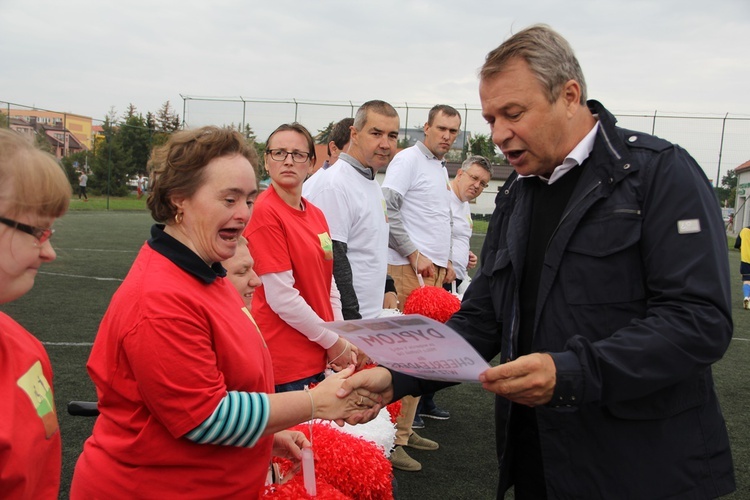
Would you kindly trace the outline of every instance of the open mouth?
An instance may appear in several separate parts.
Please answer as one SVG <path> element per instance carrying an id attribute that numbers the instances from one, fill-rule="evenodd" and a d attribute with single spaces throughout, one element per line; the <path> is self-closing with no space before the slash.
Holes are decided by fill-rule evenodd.
<path id="1" fill-rule="evenodd" d="M 509 163 L 514 164 L 519 161 L 520 161 L 523 156 L 525 152 L 524 150 L 511 150 L 509 151 L 503 151 L 504 156 L 505 156 Z"/>
<path id="2" fill-rule="evenodd" d="M 219 230 L 219 237 L 223 240 L 229 242 L 237 242 L 242 232 L 242 228 L 225 228 Z"/>

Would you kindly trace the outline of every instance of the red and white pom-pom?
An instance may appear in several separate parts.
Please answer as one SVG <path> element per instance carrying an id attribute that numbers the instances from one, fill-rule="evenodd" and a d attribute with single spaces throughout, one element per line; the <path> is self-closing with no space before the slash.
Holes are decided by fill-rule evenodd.
<path id="1" fill-rule="evenodd" d="M 404 305 L 404 314 L 420 314 L 440 322 L 445 323 L 456 312 L 460 309 L 461 302 L 458 298 L 441 287 L 431 286 L 426 286 L 415 289 L 407 298 Z"/>
<path id="2" fill-rule="evenodd" d="M 337 430 L 369 441 L 378 446 L 386 457 L 389 457 L 394 446 L 396 430 L 394 423 L 388 410 L 384 407 L 377 416 L 369 422 L 362 424 L 352 425 L 346 424 L 342 427 L 333 427 Z M 330 421 L 324 421 L 321 423 L 326 423 L 332 426 L 337 425 Z"/>
<path id="3" fill-rule="evenodd" d="M 314 421 L 312 428 L 316 478 L 317 498 L 348 498 L 360 500 L 389 500 L 393 499 L 392 488 L 392 466 L 380 447 L 371 441 L 342 432 L 326 423 Z M 292 479 L 281 485 L 274 485 L 266 489 L 265 498 L 309 498 L 304 491 L 301 472 Z M 309 438 L 310 426 L 305 423 L 291 428 L 302 432 Z M 275 458 L 274 462 L 282 462 L 282 473 L 291 469 L 291 462 Z M 334 496 L 328 485 L 345 496 Z M 320 496 L 325 490 L 327 497 Z"/>

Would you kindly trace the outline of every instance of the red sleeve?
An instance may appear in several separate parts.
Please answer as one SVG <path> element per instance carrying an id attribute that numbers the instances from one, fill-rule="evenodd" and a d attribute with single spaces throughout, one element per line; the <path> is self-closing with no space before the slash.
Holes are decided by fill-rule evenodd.
<path id="1" fill-rule="evenodd" d="M 287 239 L 284 228 L 284 223 L 280 214 L 276 214 L 265 204 L 256 208 L 249 224 L 244 233 L 249 243 L 250 253 L 255 261 L 254 270 L 259 275 L 281 272 L 292 270 L 292 264 Z"/>

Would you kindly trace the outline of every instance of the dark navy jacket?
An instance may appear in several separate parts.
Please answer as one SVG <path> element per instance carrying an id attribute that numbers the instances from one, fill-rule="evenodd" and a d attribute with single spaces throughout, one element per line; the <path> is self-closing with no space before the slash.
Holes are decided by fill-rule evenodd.
<path id="1" fill-rule="evenodd" d="M 693 499 L 714 498 L 734 490 L 734 475 L 727 433 L 714 388 L 710 365 L 722 357 L 732 337 L 729 273 L 726 240 L 719 206 L 703 170 L 683 149 L 656 137 L 615 127 L 614 118 L 598 101 L 588 103 L 601 122 L 593 149 L 569 203 L 549 243 L 539 284 L 532 351 L 551 353 L 558 372 L 553 400 L 536 411 L 549 499 Z M 467 291 L 460 311 L 447 324 L 459 332 L 489 361 L 500 352 L 502 363 L 514 359 L 518 332 L 519 287 L 528 237 L 531 196 L 514 172 L 498 195 L 481 256 L 481 268 Z M 496 397 L 497 446 L 500 463 L 500 494 L 510 486 L 505 462 L 507 425 L 512 406 L 505 398 Z M 394 374 L 396 396 L 426 392 L 441 385 Z"/>

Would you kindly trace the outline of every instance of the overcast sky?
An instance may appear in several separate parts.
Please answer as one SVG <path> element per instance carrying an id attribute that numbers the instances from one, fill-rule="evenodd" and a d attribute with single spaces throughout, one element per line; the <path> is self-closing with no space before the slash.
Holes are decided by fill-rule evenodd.
<path id="1" fill-rule="evenodd" d="M 599 100 L 613 112 L 694 113 L 750 117 L 750 0 L 602 0 L 598 1 L 404 0 L 355 1 L 251 0 L 170 1 L 150 0 L 97 1 L 89 0 L 0 0 L 0 100 L 103 118 L 113 106 L 119 115 L 132 103 L 140 112 L 155 111 L 168 99 L 182 116 L 183 95 L 308 100 L 360 103 L 375 98 L 398 104 L 430 106 L 438 102 L 474 106 L 479 105 L 476 74 L 486 54 L 512 33 L 536 22 L 548 23 L 570 41 L 582 65 L 591 97 Z M 211 106 L 191 106 L 185 115 L 189 122 L 226 120 L 208 112 Z M 265 125 L 248 120 L 264 140 Z M 408 118 L 409 126 L 421 123 L 417 112 Z M 348 116 L 349 110 L 338 108 L 328 114 Z M 288 116 L 279 116 L 276 122 L 291 121 Z M 321 128 L 319 123 L 309 123 L 311 129 Z"/>

